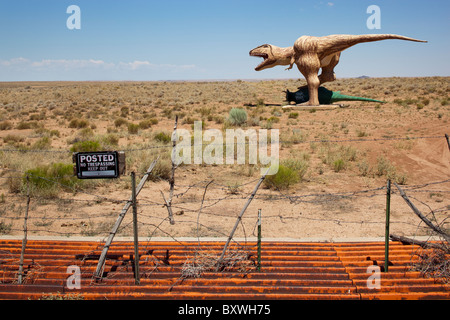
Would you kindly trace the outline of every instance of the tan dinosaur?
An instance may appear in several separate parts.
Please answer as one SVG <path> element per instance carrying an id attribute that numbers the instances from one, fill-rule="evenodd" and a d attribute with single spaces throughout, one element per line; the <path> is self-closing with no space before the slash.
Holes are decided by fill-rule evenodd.
<path id="1" fill-rule="evenodd" d="M 289 65 L 287 70 L 292 69 L 294 62 L 307 81 L 310 100 L 303 105 L 319 106 L 318 91 L 319 86 L 324 83 L 336 80 L 334 69 L 339 62 L 341 52 L 359 43 L 370 42 L 390 39 L 394 39 L 421 42 L 428 42 L 398 35 L 386 34 L 369 34 L 367 35 L 331 35 L 322 37 L 304 36 L 297 39 L 293 47 L 287 47 L 283 48 L 268 44 L 265 44 L 250 51 L 250 56 L 261 57 L 265 60 L 255 68 L 256 72 L 279 65 Z M 320 69 L 322 69 L 321 75 L 318 75 Z"/>

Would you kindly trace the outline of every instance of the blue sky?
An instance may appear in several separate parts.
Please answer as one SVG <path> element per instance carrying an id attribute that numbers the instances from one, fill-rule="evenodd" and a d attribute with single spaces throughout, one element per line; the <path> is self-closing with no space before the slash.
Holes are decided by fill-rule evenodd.
<path id="1" fill-rule="evenodd" d="M 61 80 L 165 80 L 303 78 L 296 68 L 286 72 L 284 66 L 257 72 L 253 70 L 262 60 L 248 56 L 250 49 L 265 43 L 289 47 L 302 35 L 322 36 L 332 34 L 393 33 L 428 40 L 428 44 L 392 40 L 358 45 L 344 52 L 336 71 L 339 78 L 367 75 L 373 77 L 450 76 L 449 52 L 450 0 L 336 0 L 322 1 L 300 0 L 271 1 L 265 0 L 167 0 L 163 1 L 117 0 L 0 0 L 0 81 Z M 65 24 L 70 15 L 66 11 L 70 5 L 77 5 L 81 10 L 81 30 L 69 30 Z M 381 30 L 368 30 L 366 22 L 370 16 L 366 11 L 371 4 L 381 8 Z"/>

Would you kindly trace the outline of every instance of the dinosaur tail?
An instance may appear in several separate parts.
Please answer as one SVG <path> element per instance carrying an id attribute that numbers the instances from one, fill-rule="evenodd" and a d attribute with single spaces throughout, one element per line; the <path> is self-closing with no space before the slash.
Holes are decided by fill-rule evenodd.
<path id="1" fill-rule="evenodd" d="M 320 46 L 321 51 L 327 51 L 328 54 L 340 52 L 360 43 L 371 42 L 391 39 L 402 40 L 427 43 L 427 41 L 412 38 L 399 35 L 391 34 L 376 34 L 354 35 L 346 35 L 333 35 L 321 37 Z"/>
<path id="2" fill-rule="evenodd" d="M 369 102 L 386 103 L 386 102 L 378 100 L 368 98 L 352 96 L 340 94 L 340 92 L 333 92 L 333 94 L 331 98 L 331 103 L 341 101 L 364 101 Z"/>

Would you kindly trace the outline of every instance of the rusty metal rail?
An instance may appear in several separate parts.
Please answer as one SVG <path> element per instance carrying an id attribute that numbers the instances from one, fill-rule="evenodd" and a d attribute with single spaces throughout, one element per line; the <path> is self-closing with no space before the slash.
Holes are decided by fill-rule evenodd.
<path id="1" fill-rule="evenodd" d="M 151 242 L 142 244 L 139 251 L 141 279 L 140 285 L 134 285 L 134 250 L 132 242 L 115 242 L 109 249 L 101 281 L 93 277 L 103 244 L 98 242 L 66 241 L 28 241 L 24 262 L 24 280 L 22 285 L 16 284 L 21 244 L 19 240 L 0 240 L 0 299 L 40 299 L 53 295 L 64 296 L 74 295 L 81 299 L 196 299 L 258 300 L 267 299 L 355 299 L 450 299 L 450 285 L 441 283 L 410 270 L 411 263 L 415 260 L 418 247 L 391 242 L 389 254 L 389 273 L 382 272 L 384 264 L 384 242 L 356 243 L 313 243 L 263 242 L 261 272 L 256 271 L 257 243 L 248 243 L 243 247 L 231 246 L 230 250 L 246 252 L 245 259 L 227 267 L 220 272 L 206 269 L 197 277 L 187 277 L 181 272 L 188 262 L 199 256 L 219 257 L 224 246 L 223 242 L 189 242 Z M 69 282 L 73 274 L 67 269 L 71 266 L 77 266 L 80 272 L 79 289 L 71 287 Z M 368 272 L 368 267 L 380 266 L 378 287 L 367 284 L 373 274 Z"/>

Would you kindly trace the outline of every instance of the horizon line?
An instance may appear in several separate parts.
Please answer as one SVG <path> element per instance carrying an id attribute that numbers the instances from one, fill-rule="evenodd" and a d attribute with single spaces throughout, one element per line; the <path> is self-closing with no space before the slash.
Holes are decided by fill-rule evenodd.
<path id="1" fill-rule="evenodd" d="M 98 82 L 162 82 L 224 82 L 245 81 L 249 82 L 264 81 L 276 81 L 299 80 L 307 80 L 300 78 L 231 78 L 229 79 L 211 78 L 209 79 L 199 79 L 161 80 L 163 79 L 157 80 L 1 80 L 0 83 L 9 83 L 38 82 Z M 388 76 L 374 77 L 363 75 L 362 76 L 352 77 L 341 77 L 335 81 L 337 81 L 340 79 L 373 79 L 396 78 L 434 78 L 438 77 L 445 78 L 450 76 L 435 75 L 431 76 Z"/>

